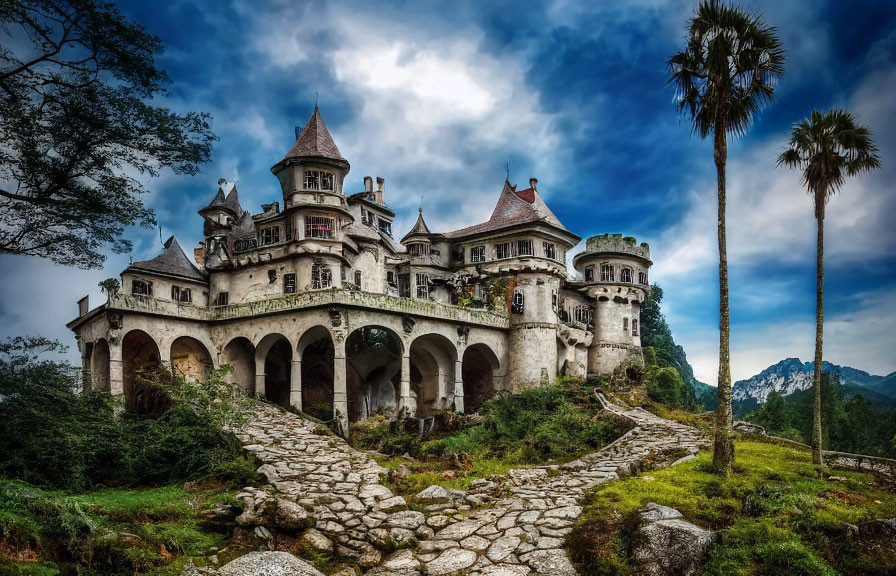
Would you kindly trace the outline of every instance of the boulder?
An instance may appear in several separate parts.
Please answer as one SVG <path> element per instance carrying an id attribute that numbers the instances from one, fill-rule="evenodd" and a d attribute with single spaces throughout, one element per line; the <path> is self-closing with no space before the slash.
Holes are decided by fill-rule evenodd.
<path id="1" fill-rule="evenodd" d="M 632 540 L 632 562 L 636 574 L 643 576 L 689 576 L 697 572 L 704 560 L 709 547 L 715 540 L 715 533 L 695 525 L 683 519 L 679 511 L 653 503 L 649 503 L 639 511 L 640 522 Z"/>
<path id="2" fill-rule="evenodd" d="M 444 503 L 453 500 L 461 500 L 465 497 L 466 493 L 460 490 L 448 489 L 438 485 L 431 485 L 417 494 L 414 499 L 420 502 L 435 503 Z"/>
<path id="3" fill-rule="evenodd" d="M 306 562 L 286 552 L 252 552 L 234 560 L 223 566 L 218 571 L 219 576 L 324 576 L 322 573 Z"/>
<path id="4" fill-rule="evenodd" d="M 896 538 L 896 518 L 886 519 L 879 518 L 859 523 L 856 527 L 857 532 L 859 537 L 865 539 L 890 538 Z"/>

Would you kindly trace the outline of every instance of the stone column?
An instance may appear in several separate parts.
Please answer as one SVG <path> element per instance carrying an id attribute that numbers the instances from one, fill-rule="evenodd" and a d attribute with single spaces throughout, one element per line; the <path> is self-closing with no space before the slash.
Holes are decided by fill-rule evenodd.
<path id="1" fill-rule="evenodd" d="M 455 362 L 454 402 L 455 411 L 459 413 L 464 413 L 464 396 L 462 376 L 462 361 L 459 360 Z"/>
<path id="2" fill-rule="evenodd" d="M 301 360 L 293 360 L 292 362 L 290 376 L 290 405 L 300 411 L 302 410 L 302 393 L 301 370 Z"/>
<path id="3" fill-rule="evenodd" d="M 109 343 L 109 391 L 112 396 L 123 399 L 124 393 L 123 356 L 123 349 L 120 339 L 112 340 L 110 338 Z"/>
<path id="4" fill-rule="evenodd" d="M 348 424 L 347 379 L 347 372 L 344 342 L 334 342 L 334 366 L 333 389 L 333 401 L 334 417 L 337 421 L 338 428 L 343 436 L 348 436 Z"/>
<path id="5" fill-rule="evenodd" d="M 410 394 L 410 359 L 409 350 L 402 356 L 401 365 L 400 385 L 399 394 L 399 411 L 405 410 L 407 416 L 411 416 L 413 409 Z"/>
<path id="6" fill-rule="evenodd" d="M 265 364 L 264 359 L 260 359 L 256 358 L 255 395 L 258 396 L 265 397 L 265 380 L 266 376 L 265 371 Z"/>

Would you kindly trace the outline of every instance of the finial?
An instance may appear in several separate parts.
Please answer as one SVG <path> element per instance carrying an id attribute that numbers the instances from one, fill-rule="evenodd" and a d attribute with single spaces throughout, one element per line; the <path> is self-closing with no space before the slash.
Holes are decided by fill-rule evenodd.
<path id="1" fill-rule="evenodd" d="M 162 228 L 163 227 L 159 226 L 159 234 L 160 242 L 164 247 L 164 243 L 162 235 Z"/>
<path id="2" fill-rule="evenodd" d="M 509 171 L 509 161 L 507 161 L 505 162 L 506 172 L 506 179 L 509 183 L 510 172 Z"/>
<path id="3" fill-rule="evenodd" d="M 418 211 L 422 216 L 423 204 L 423 198 L 421 195 L 420 202 L 419 211 Z"/>
<path id="4" fill-rule="evenodd" d="M 315 105 L 315 109 L 319 108 L 318 107 L 319 93 L 320 92 L 316 91 Z"/>

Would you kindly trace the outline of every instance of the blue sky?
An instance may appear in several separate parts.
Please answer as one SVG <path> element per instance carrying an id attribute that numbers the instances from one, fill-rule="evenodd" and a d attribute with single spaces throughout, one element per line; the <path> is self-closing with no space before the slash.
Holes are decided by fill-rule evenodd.
<path id="1" fill-rule="evenodd" d="M 155 209 L 164 237 L 175 233 L 186 248 L 201 239 L 201 219 L 196 213 L 214 194 L 219 178 L 237 179 L 244 208 L 278 199 L 279 187 L 268 169 L 283 156 L 319 98 L 321 112 L 339 148 L 352 165 L 345 189 L 359 191 L 365 174 L 386 178 L 386 200 L 399 216 L 394 228 L 399 238 L 412 225 L 421 200 L 430 229 L 444 231 L 485 220 L 501 190 L 507 161 L 515 183 L 538 177 L 540 191 L 561 221 L 581 236 L 618 231 L 651 243 L 654 266 L 651 279 L 665 288 L 664 312 L 701 380 L 715 384 L 718 352 L 717 253 L 715 242 L 715 175 L 710 142 L 691 135 L 689 123 L 677 115 L 664 61 L 682 46 L 694 3 L 677 1 L 591 2 L 270 2 L 234 3 L 210 1 L 120 2 L 123 11 L 160 37 L 168 49 L 158 62 L 174 80 L 165 104 L 179 111 L 200 110 L 214 114 L 213 128 L 220 138 L 211 161 L 196 178 L 164 174 L 150 182 L 146 202 Z M 732 371 L 735 379 L 746 378 L 786 356 L 813 357 L 815 219 L 796 172 L 774 168 L 792 125 L 815 108 L 846 107 L 873 131 L 884 164 L 879 172 L 851 180 L 830 203 L 826 223 L 826 359 L 883 375 L 896 370 L 896 229 L 890 221 L 896 216 L 896 119 L 896 4 L 889 2 L 741 2 L 777 28 L 788 57 L 776 101 L 763 111 L 746 137 L 729 145 L 728 236 L 732 309 Z M 129 256 L 110 255 L 103 271 L 79 271 L 21 257 L 0 257 L 5 280 L 0 287 L 0 316 L 5 334 L 42 333 L 75 345 L 64 324 L 75 316 L 75 301 L 88 292 L 94 305 L 102 301 L 96 282 L 121 272 Z M 151 257 L 160 249 L 158 230 L 132 230 L 135 260 Z"/>

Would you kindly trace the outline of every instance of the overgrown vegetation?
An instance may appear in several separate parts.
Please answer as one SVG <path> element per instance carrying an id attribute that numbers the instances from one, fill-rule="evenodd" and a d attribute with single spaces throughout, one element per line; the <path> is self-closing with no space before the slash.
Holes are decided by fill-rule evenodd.
<path id="1" fill-rule="evenodd" d="M 434 483 L 463 489 L 472 479 L 505 472 L 512 466 L 566 462 L 599 449 L 625 432 L 628 424 L 603 413 L 594 395 L 594 384 L 573 378 L 561 378 L 555 384 L 527 390 L 518 394 L 501 393 L 482 404 L 477 417 L 471 419 L 449 414 L 442 422 L 441 432 L 427 440 L 421 439 L 417 429 L 400 423 L 391 423 L 384 417 L 374 417 L 353 426 L 352 440 L 356 446 L 395 456 L 407 455 L 412 458 L 397 458 L 382 460 L 383 464 L 392 468 L 404 467 L 394 483 L 401 493 L 413 493 Z"/>
<path id="2" fill-rule="evenodd" d="M 232 504 L 232 491 L 259 480 L 255 462 L 243 456 L 237 439 L 223 427 L 245 418 L 240 401 L 232 399 L 232 389 L 217 372 L 204 382 L 187 382 L 164 371 L 153 370 L 139 385 L 146 391 L 153 391 L 160 400 L 152 403 L 156 410 L 150 414 L 121 413 L 116 400 L 104 392 L 77 392 L 78 372 L 70 365 L 41 358 L 59 348 L 59 344 L 38 338 L 17 338 L 0 344 L 0 522 L 0 571 L 27 574 L 104 574 L 143 573 L 177 564 L 179 558 L 218 547 L 227 539 L 202 517 L 203 510 L 213 503 Z"/>
<path id="3" fill-rule="evenodd" d="M 822 380 L 822 416 L 824 449 L 896 458 L 896 409 L 878 408 L 859 394 L 846 399 L 836 374 L 824 374 Z M 749 421 L 763 426 L 769 434 L 808 444 L 812 435 L 813 393 L 812 388 L 783 397 L 777 392 L 771 392 L 765 402 L 744 418 Z"/>
<path id="4" fill-rule="evenodd" d="M 890 480 L 859 473 L 838 471 L 836 476 L 821 478 L 813 468 L 809 452 L 764 443 L 743 441 L 736 444 L 737 460 L 732 476 L 724 477 L 711 472 L 711 454 L 703 452 L 695 460 L 670 468 L 599 486 L 586 498 L 585 513 L 568 539 L 570 554 L 584 576 L 632 573 L 629 563 L 630 538 L 636 524 L 637 510 L 649 501 L 679 509 L 688 520 L 721 533 L 719 542 L 711 547 L 708 560 L 699 573 L 703 576 L 760 575 L 892 574 L 896 568 L 896 544 L 891 539 L 867 540 L 851 537 L 849 525 L 876 518 L 896 517 L 896 487 Z"/>
<path id="5" fill-rule="evenodd" d="M 641 328 L 640 335 L 648 365 L 655 365 L 661 368 L 673 368 L 687 387 L 681 390 L 681 405 L 692 411 L 698 411 L 704 409 L 714 409 L 716 404 L 715 389 L 697 380 L 694 375 L 683 348 L 675 342 L 667 322 L 660 308 L 663 297 L 663 289 L 655 283 L 651 288 L 647 300 L 640 308 Z M 654 351 L 649 353 L 648 348 Z M 653 355 L 652 359 L 646 356 Z"/>

